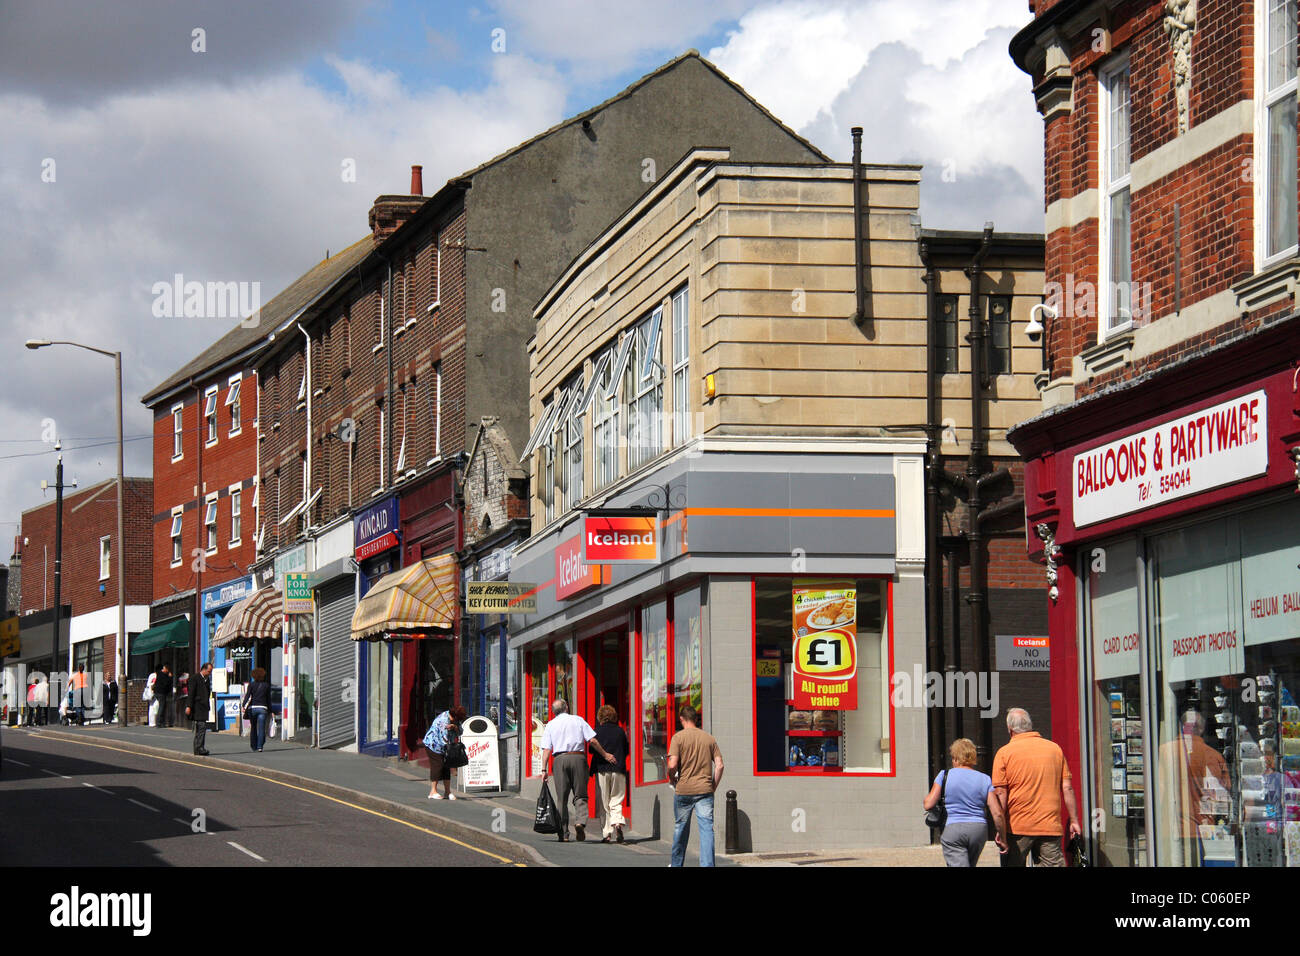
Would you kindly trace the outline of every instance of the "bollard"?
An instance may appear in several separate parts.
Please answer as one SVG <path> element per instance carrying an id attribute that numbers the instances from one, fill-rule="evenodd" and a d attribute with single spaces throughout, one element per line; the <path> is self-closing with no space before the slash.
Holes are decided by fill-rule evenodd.
<path id="1" fill-rule="evenodd" d="M 735 790 L 729 790 L 726 794 L 725 821 L 726 830 L 725 841 L 725 853 L 731 855 L 739 852 L 738 845 L 738 817 L 737 794 Z"/>

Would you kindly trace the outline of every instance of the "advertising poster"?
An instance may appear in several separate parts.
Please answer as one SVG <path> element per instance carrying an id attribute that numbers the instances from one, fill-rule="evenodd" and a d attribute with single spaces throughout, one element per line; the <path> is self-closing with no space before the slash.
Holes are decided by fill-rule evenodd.
<path id="1" fill-rule="evenodd" d="M 855 710 L 857 706 L 856 588 L 852 582 L 796 582 L 793 591 L 793 700 L 795 710 Z"/>

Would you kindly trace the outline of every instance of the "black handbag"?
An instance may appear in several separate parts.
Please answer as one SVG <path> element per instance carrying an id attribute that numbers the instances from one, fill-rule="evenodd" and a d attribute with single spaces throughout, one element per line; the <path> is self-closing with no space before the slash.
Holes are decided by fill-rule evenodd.
<path id="1" fill-rule="evenodd" d="M 926 812 L 924 819 L 927 826 L 933 829 L 942 830 L 946 824 L 947 813 L 946 806 L 946 779 L 949 771 L 945 770 L 941 778 L 941 790 L 939 799 L 935 806 Z"/>
<path id="2" fill-rule="evenodd" d="M 1081 836 L 1076 835 L 1071 837 L 1068 845 L 1069 865 L 1073 867 L 1082 868 L 1088 868 L 1092 865 L 1084 847 L 1084 843 Z"/>
<path id="3" fill-rule="evenodd" d="M 447 768 L 455 769 L 467 766 L 469 759 L 467 751 L 458 734 L 449 728 L 447 742 L 444 755 L 444 763 Z"/>
<path id="4" fill-rule="evenodd" d="M 543 834 L 554 834 L 560 831 L 558 810 L 550 791 L 548 783 L 544 780 L 537 802 L 534 826 L 534 831 Z"/>

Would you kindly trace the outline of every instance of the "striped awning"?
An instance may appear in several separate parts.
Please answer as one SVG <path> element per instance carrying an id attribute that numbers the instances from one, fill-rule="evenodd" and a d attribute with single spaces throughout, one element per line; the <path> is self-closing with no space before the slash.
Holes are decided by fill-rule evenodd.
<path id="1" fill-rule="evenodd" d="M 454 626 L 457 604 L 457 563 L 454 554 L 444 554 L 394 572 L 380 579 L 359 602 L 352 619 L 352 636 L 354 640 L 380 639 L 390 632 L 402 632 L 401 637 L 417 637 L 421 635 L 408 632 L 432 629 L 450 630 Z"/>
<path id="2" fill-rule="evenodd" d="M 258 591 L 234 605 L 225 615 L 212 640 L 212 648 L 247 644 L 264 639 L 279 640 L 283 615 L 282 593 L 278 588 L 268 587 Z"/>

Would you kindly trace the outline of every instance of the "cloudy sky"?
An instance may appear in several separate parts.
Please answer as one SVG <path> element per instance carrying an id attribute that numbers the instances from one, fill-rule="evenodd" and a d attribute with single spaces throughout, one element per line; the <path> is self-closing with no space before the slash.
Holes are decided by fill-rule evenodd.
<path id="1" fill-rule="evenodd" d="M 838 160 L 849 159 L 849 127 L 865 126 L 868 162 L 923 162 L 922 217 L 929 227 L 977 229 L 989 218 L 1002 230 L 1042 229 L 1042 138 L 1028 78 L 1012 66 L 1006 44 L 1029 17 L 1025 0 L 632 0 L 482 0 L 476 5 L 426 0 L 145 0 L 108 4 L 91 0 L 0 0 L 0 334 L 9 360 L 0 378 L 0 561 L 6 560 L 21 511 L 42 503 L 39 480 L 54 477 L 53 433 L 64 442 L 65 469 L 84 486 L 115 474 L 112 361 L 67 347 L 26 351 L 27 338 L 67 339 L 123 352 L 128 475 L 151 473 L 150 417 L 138 398 L 226 331 L 225 320 L 154 317 L 152 286 L 179 273 L 192 280 L 260 282 L 263 302 L 324 256 L 365 235 L 368 208 L 378 193 L 407 191 L 410 164 L 423 163 L 426 194 L 452 176 L 607 97 L 687 48 L 698 49 L 784 121 Z"/>

